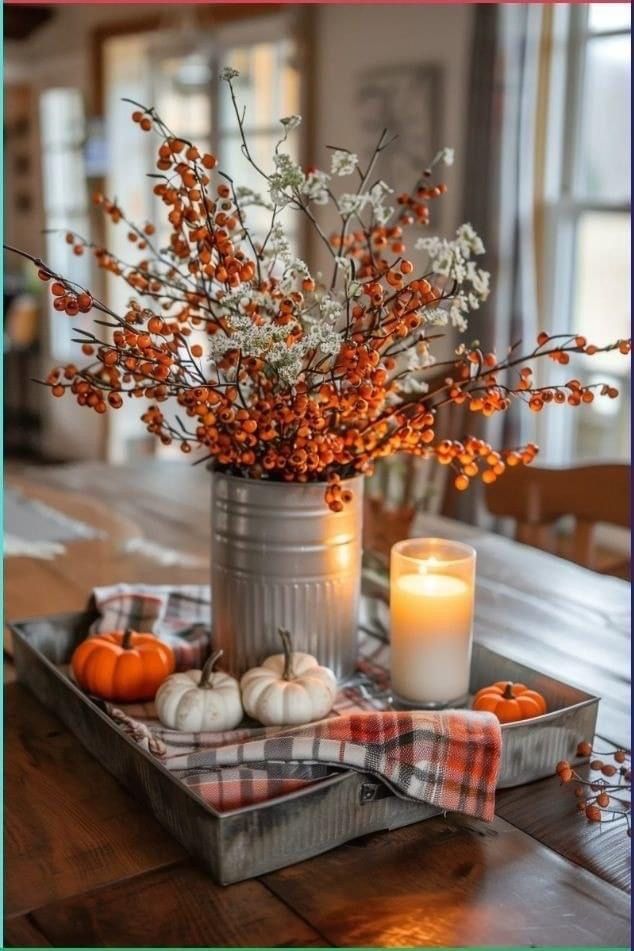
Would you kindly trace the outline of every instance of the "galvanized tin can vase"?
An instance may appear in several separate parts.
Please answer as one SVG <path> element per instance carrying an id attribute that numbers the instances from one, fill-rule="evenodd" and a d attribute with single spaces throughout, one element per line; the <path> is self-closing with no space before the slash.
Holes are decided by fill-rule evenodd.
<path id="1" fill-rule="evenodd" d="M 325 501 L 325 483 L 281 483 L 242 478 L 212 472 L 212 570 L 212 624 L 214 647 L 223 649 L 223 666 L 237 677 L 272 653 L 280 653 L 279 627 L 291 632 L 295 649 L 312 653 L 322 665 L 332 668 L 340 681 L 353 673 L 356 664 L 362 545 L 363 477 L 346 480 L 353 497 L 339 514 L 331 511 Z"/>

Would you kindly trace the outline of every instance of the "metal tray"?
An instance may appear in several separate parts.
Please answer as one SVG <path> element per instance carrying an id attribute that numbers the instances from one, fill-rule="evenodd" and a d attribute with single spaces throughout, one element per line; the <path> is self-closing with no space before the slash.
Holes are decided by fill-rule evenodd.
<path id="1" fill-rule="evenodd" d="M 94 616 L 87 613 L 68 613 L 11 623 L 17 676 L 43 704 L 52 709 L 94 757 L 152 811 L 158 820 L 194 856 L 200 860 L 219 884 L 230 884 L 296 863 L 368 833 L 402 827 L 439 814 L 435 807 L 399 799 L 373 777 L 351 771 L 341 772 L 315 785 L 263 804 L 221 813 L 206 804 L 116 726 L 107 714 L 69 679 L 61 666 L 67 664 L 74 648 L 85 636 Z M 574 760 L 578 741 L 594 736 L 598 699 L 513 662 L 477 644 L 474 648 L 472 690 L 498 679 L 525 680 L 544 693 L 552 712 L 529 723 L 504 726 L 503 759 L 499 786 L 517 785 L 552 774 L 554 765 L 560 758 Z"/>
<path id="2" fill-rule="evenodd" d="M 565 759 L 575 764 L 584 761 L 575 754 L 580 741 L 592 739 L 595 735 L 599 698 L 493 651 L 476 641 L 473 645 L 469 689 L 471 698 L 481 688 L 497 681 L 524 683 L 543 694 L 547 702 L 549 713 L 533 719 L 502 725 L 502 755 L 497 788 L 507 788 L 521 785 L 553 775 L 556 762 Z M 386 600 L 388 590 L 384 578 L 365 577 L 365 595 L 361 598 L 360 625 L 362 630 L 387 643 L 389 639 L 389 608 Z"/>

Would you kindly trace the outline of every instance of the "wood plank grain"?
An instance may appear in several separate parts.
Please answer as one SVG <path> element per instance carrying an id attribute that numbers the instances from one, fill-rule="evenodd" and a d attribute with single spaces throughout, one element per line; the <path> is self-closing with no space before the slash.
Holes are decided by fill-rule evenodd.
<path id="1" fill-rule="evenodd" d="M 83 471 L 82 467 L 59 467 L 28 469 L 28 475 L 13 473 L 8 482 L 22 493 L 95 528 L 100 537 L 66 542 L 66 552 L 52 560 L 12 557 L 5 561 L 5 617 L 11 620 L 84 608 L 93 587 L 124 581 L 144 583 L 203 583 L 208 581 L 208 532 L 201 527 L 201 520 L 187 501 L 168 503 L 169 485 L 163 486 L 163 496 L 144 491 L 141 472 L 136 485 L 134 474 L 126 470 L 125 480 L 117 469 L 103 466 Z M 5 628 L 4 647 L 11 653 L 10 632 Z M 208 525 L 208 519 L 202 518 L 202 526 Z M 90 487 L 90 497 L 86 497 L 86 487 Z M 56 474 L 61 484 L 56 486 Z"/>
<path id="2" fill-rule="evenodd" d="M 5 912 L 10 915 L 26 912 L 35 907 L 126 877 L 181 860 L 185 852 L 80 745 L 55 717 L 36 701 L 24 687 L 14 682 L 5 688 L 5 754 L 7 767 L 5 773 L 5 858 L 7 870 L 5 885 Z"/>
<path id="3" fill-rule="evenodd" d="M 265 883 L 333 943 L 340 946 L 432 946 L 437 947 L 546 946 L 628 946 L 629 900 L 624 893 L 564 859 L 499 818 L 489 825 L 466 819 L 437 817 L 404 829 L 370 836 L 357 848 L 354 843 L 301 864 L 264 876 Z"/>
<path id="4" fill-rule="evenodd" d="M 328 942 L 258 881 L 250 881 L 223 888 L 214 884 L 207 875 L 191 862 L 153 872 L 36 910 L 31 917 L 54 946 L 115 947 L 125 946 L 136 947 L 288 947 L 325 946 Z"/>
<path id="5" fill-rule="evenodd" d="M 603 824 L 600 828 L 589 822 L 576 811 L 577 800 L 574 794 L 574 783 L 562 787 L 558 777 L 553 777 L 526 786 L 499 791 L 496 798 L 496 814 L 571 861 L 587 869 L 606 881 L 629 893 L 631 886 L 631 841 L 627 836 L 625 822 Z M 592 774 L 586 766 L 578 770 L 586 778 Z"/>
<path id="6" fill-rule="evenodd" d="M 12 918 L 6 919 L 4 923 L 4 938 L 3 947 L 30 948 L 37 948 L 50 947 L 49 943 L 33 922 L 30 915 L 21 915 Z"/>

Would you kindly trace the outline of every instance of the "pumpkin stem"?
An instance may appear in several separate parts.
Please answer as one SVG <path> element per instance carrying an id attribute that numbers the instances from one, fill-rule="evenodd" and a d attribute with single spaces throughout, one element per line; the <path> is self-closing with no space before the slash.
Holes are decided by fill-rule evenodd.
<path id="1" fill-rule="evenodd" d="M 508 682 L 505 687 L 503 695 L 503 699 L 508 700 L 515 699 L 513 691 L 513 684 L 510 682 Z"/>
<path id="2" fill-rule="evenodd" d="M 132 648 L 131 638 L 132 640 L 133 631 L 131 628 L 127 628 L 124 633 L 121 646 L 125 650 Z"/>
<path id="3" fill-rule="evenodd" d="M 280 628 L 277 632 L 282 640 L 285 662 L 282 678 L 287 681 L 293 679 L 292 660 L 293 653 L 290 632 Z"/>
<path id="4" fill-rule="evenodd" d="M 223 654 L 223 650 L 219 649 L 211 654 L 205 663 L 201 672 L 200 680 L 198 686 L 201 688 L 210 688 L 209 681 L 212 674 L 214 665 Z"/>

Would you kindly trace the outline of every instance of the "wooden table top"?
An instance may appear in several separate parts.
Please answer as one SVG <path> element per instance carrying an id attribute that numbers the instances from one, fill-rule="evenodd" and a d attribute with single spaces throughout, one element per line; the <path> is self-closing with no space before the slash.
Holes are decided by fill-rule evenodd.
<path id="1" fill-rule="evenodd" d="M 629 946 L 629 840 L 621 823 L 599 829 L 577 816 L 572 788 L 561 789 L 557 777 L 499 793 L 495 821 L 489 824 L 454 816 L 438 817 L 396 831 L 373 834 L 291 867 L 231 887 L 219 887 L 90 755 L 64 726 L 13 678 L 10 656 L 5 655 L 5 946 L 445 946 Z M 8 475 L 7 481 L 26 494 L 102 531 L 97 539 L 68 542 L 65 553 L 49 560 L 11 556 L 5 563 L 5 617 L 9 619 L 80 609 L 92 587 L 119 581 L 201 583 L 208 578 L 209 488 L 206 472 L 173 463 L 117 467 L 93 464 L 28 469 Z M 486 532 L 442 519 L 421 516 L 414 531 L 472 541 L 479 552 L 475 638 L 497 650 L 602 696 L 598 728 L 604 746 L 625 744 L 629 736 L 629 586 Z"/>

